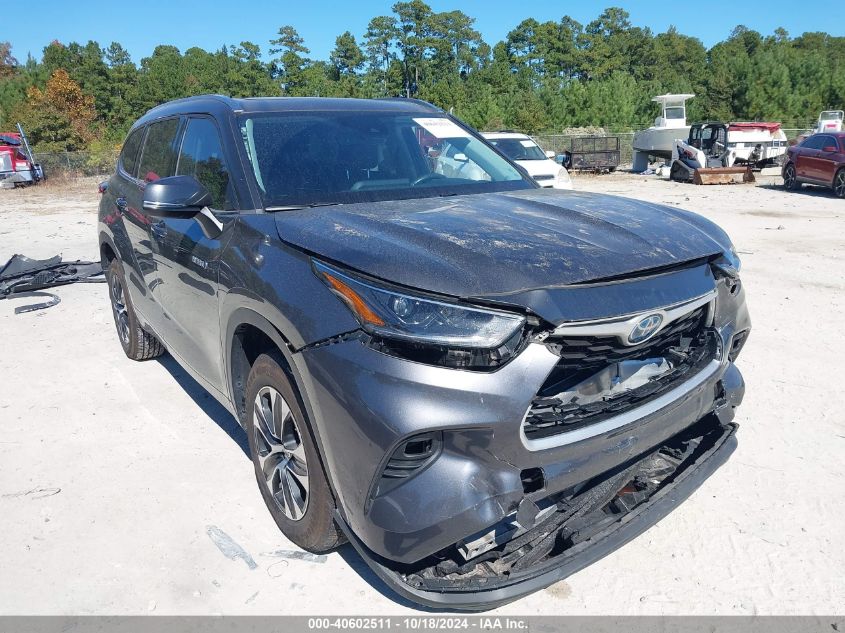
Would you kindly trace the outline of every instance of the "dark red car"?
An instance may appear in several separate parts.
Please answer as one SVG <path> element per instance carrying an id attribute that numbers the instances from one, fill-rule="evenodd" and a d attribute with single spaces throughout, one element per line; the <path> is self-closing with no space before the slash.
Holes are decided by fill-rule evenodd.
<path id="1" fill-rule="evenodd" d="M 785 187 L 790 190 L 795 190 L 801 187 L 802 183 L 824 186 L 832 189 L 839 198 L 845 197 L 845 131 L 836 133 L 820 133 L 809 136 L 799 144 L 789 148 L 782 172 Z"/>

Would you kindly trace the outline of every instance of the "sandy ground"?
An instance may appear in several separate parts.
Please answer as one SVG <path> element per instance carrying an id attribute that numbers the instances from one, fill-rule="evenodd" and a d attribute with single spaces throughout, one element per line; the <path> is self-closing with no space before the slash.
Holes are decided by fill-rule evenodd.
<path id="1" fill-rule="evenodd" d="M 114 332 L 104 285 L 78 285 L 58 289 L 62 304 L 41 312 L 13 315 L 13 307 L 25 300 L 0 301 L 0 613 L 79 614 L 400 614 L 411 609 L 382 586 L 350 547 L 314 560 L 296 559 L 296 548 L 279 533 L 261 501 L 245 451 L 245 437 L 226 412 L 170 359 L 134 364 L 123 356 Z M 658 201 L 698 211 L 726 228 L 741 254 L 754 331 L 739 363 L 749 388 L 739 415 L 739 448 L 729 462 L 681 507 L 634 542 L 563 582 L 500 609 L 503 614 L 827 614 L 845 612 L 845 533 L 842 504 L 845 487 L 845 407 L 843 403 L 845 263 L 845 203 L 822 191 L 787 193 L 766 177 L 755 186 L 697 187 L 626 174 L 575 177 L 576 187 Z M 96 180 L 0 193 L 0 261 L 19 252 L 34 257 L 95 258 Z M 249 558 L 227 558 L 213 541 L 228 536 Z"/>

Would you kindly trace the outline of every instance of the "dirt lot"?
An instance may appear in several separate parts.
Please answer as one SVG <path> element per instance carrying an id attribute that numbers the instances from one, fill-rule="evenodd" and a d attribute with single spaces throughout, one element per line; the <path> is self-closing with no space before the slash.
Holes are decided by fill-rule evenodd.
<path id="1" fill-rule="evenodd" d="M 79 285 L 58 289 L 62 304 L 41 312 L 13 315 L 18 300 L 0 304 L 0 614 L 172 614 L 403 613 L 410 608 L 384 589 L 349 546 L 327 556 L 303 560 L 277 530 L 258 493 L 241 430 L 171 359 L 136 364 L 124 358 L 114 332 L 104 285 Z M 784 192 L 770 176 L 753 186 L 694 187 L 626 173 L 600 177 L 576 176 L 575 187 L 656 201 L 699 211 L 728 230 L 741 254 L 754 331 L 739 363 L 747 382 L 747 398 L 739 413 L 739 448 L 729 462 L 679 509 L 635 541 L 569 579 L 499 610 L 509 614 L 841 614 L 845 609 L 845 536 L 842 503 L 845 481 L 845 407 L 843 403 L 845 279 L 845 203 L 825 191 Z M 0 261 L 19 252 L 34 257 L 96 258 L 96 180 L 0 193 Z M 215 541 L 231 539 L 245 555 L 228 559 Z"/>

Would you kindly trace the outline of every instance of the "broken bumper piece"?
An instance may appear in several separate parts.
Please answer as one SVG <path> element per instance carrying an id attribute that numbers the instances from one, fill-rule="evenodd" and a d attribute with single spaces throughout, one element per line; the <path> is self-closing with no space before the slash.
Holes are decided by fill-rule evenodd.
<path id="1" fill-rule="evenodd" d="M 445 609 L 485 610 L 511 601 L 557 582 L 611 553 L 655 524 L 689 496 L 727 459 L 736 447 L 735 424 L 722 424 L 716 415 L 711 414 L 665 442 L 659 447 L 593 479 L 537 503 L 523 503 L 515 514 L 485 531 L 462 540 L 451 547 L 412 565 L 399 565 L 375 555 L 355 537 L 339 514 L 336 518 L 351 542 L 377 575 L 400 595 L 420 604 Z"/>

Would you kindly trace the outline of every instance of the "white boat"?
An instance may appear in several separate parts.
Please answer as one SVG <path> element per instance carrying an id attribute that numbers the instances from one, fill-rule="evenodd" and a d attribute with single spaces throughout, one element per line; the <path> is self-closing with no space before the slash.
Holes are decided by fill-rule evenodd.
<path id="1" fill-rule="evenodd" d="M 689 126 L 686 121 L 686 115 L 685 104 L 686 100 L 695 96 L 694 94 L 666 94 L 653 97 L 653 101 L 661 104 L 661 115 L 655 119 L 653 126 L 635 133 L 632 143 L 633 147 L 633 171 L 641 172 L 648 168 L 649 156 L 667 159 L 671 159 L 675 139 L 687 139 L 689 131 Z"/>
<path id="2" fill-rule="evenodd" d="M 779 123 L 771 122 L 733 122 L 728 125 L 727 145 L 733 157 L 732 162 L 751 163 L 760 167 L 774 163 L 777 159 L 786 153 L 788 146 L 787 138 Z"/>
<path id="3" fill-rule="evenodd" d="M 824 111 L 820 113 L 814 132 L 814 133 L 829 132 L 839 132 L 843 131 L 843 118 L 845 118 L 845 113 L 841 110 L 834 110 L 830 111 Z"/>

